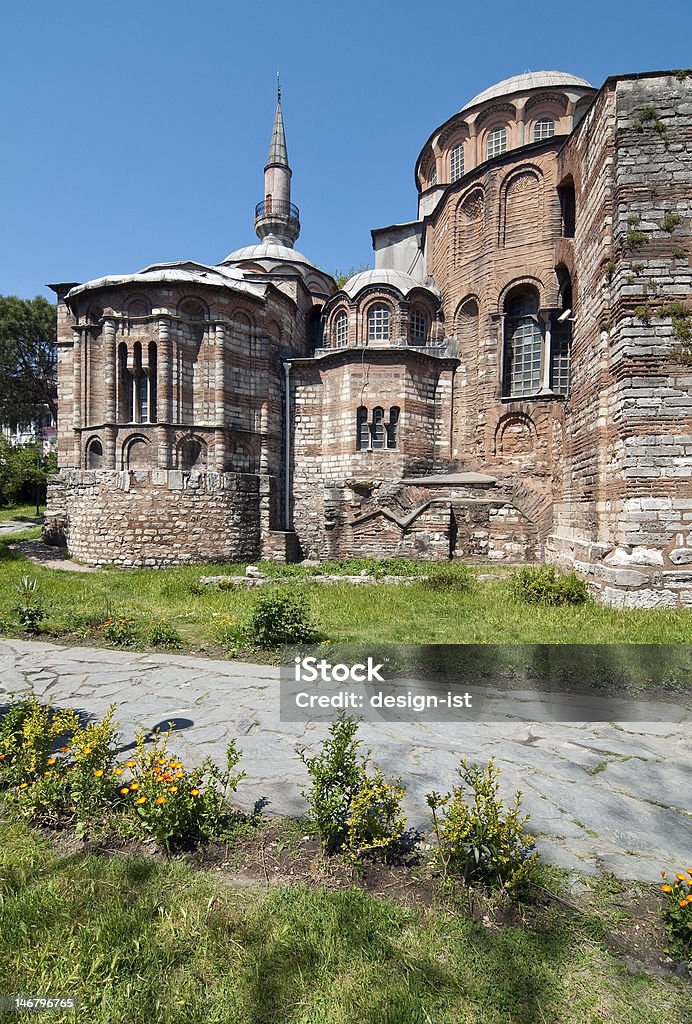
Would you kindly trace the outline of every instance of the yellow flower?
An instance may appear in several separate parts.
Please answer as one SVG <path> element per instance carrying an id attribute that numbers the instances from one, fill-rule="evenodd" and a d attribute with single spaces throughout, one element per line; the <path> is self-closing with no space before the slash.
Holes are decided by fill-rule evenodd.
<path id="1" fill-rule="evenodd" d="M 176 793 L 178 791 L 178 787 L 174 786 L 169 788 L 168 792 L 172 794 Z"/>
<path id="2" fill-rule="evenodd" d="M 200 791 L 197 789 L 192 789 L 191 791 L 191 795 L 196 797 L 197 796 L 198 796 Z"/>
<path id="3" fill-rule="evenodd" d="M 120 789 L 120 794 L 125 795 L 129 792 L 129 787 L 124 787 Z"/>
<path id="4" fill-rule="evenodd" d="M 680 881 L 686 881 L 685 875 L 681 873 L 676 873 L 676 878 Z"/>
<path id="5" fill-rule="evenodd" d="M 166 803 L 166 798 L 161 796 L 156 799 L 156 803 L 160 805 Z"/>
<path id="6" fill-rule="evenodd" d="M 682 899 L 678 901 L 681 908 L 683 908 L 687 906 L 687 899 Z"/>
<path id="7" fill-rule="evenodd" d="M 139 782 L 135 782 L 130 783 L 130 788 L 133 792 L 140 788 L 138 787 L 140 786 Z"/>
<path id="8" fill-rule="evenodd" d="M 114 774 L 118 776 L 122 775 L 123 769 L 119 768 L 117 768 L 114 770 Z"/>
<path id="9" fill-rule="evenodd" d="M 25 783 L 20 784 L 20 789 L 23 789 L 28 787 L 28 783 L 24 782 Z"/>
<path id="10" fill-rule="evenodd" d="M 52 757 L 47 760 L 47 764 L 49 765 L 53 765 L 55 764 L 57 760 L 55 757 Z"/>
<path id="11" fill-rule="evenodd" d="M 142 796 L 136 800 L 136 805 L 141 805 L 146 802 L 147 797 Z"/>
<path id="12" fill-rule="evenodd" d="M 665 884 L 660 887 L 662 892 L 671 893 L 672 891 L 672 886 L 668 884 Z"/>
<path id="13" fill-rule="evenodd" d="M 82 752 L 84 755 L 88 755 L 92 752 L 92 748 L 87 746 L 88 747 L 83 748 Z"/>
<path id="14" fill-rule="evenodd" d="M 183 779 L 185 773 L 181 771 L 179 772 L 177 772 L 175 776 L 176 779 Z"/>
<path id="15" fill-rule="evenodd" d="M 133 760 L 126 762 L 126 767 L 130 767 L 129 768 L 136 766 L 136 764 L 137 762 Z"/>
<path id="16" fill-rule="evenodd" d="M 100 778 L 104 774 L 103 770 L 99 769 L 94 771 L 94 776 L 98 778 Z"/>
<path id="17" fill-rule="evenodd" d="M 50 776 L 51 774 L 51 772 L 47 770 L 44 773 L 44 777 Z"/>

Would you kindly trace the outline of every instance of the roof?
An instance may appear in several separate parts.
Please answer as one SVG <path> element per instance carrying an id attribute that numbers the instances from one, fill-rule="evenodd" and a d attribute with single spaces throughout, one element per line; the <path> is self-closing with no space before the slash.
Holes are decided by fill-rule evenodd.
<path id="1" fill-rule="evenodd" d="M 277 240 L 272 240 L 270 235 L 265 240 L 259 243 L 241 248 L 232 252 L 222 261 L 222 265 L 229 263 L 258 260 L 286 261 L 296 263 L 302 263 L 311 268 L 318 269 L 308 258 L 296 250 L 283 244 Z"/>
<path id="2" fill-rule="evenodd" d="M 363 288 L 380 285 L 384 285 L 398 289 L 404 297 L 415 288 L 424 288 L 435 293 L 437 289 L 428 285 L 424 285 L 406 273 L 397 270 L 380 268 L 361 272 L 350 278 L 341 289 L 352 298 Z"/>
<path id="3" fill-rule="evenodd" d="M 265 287 L 257 282 L 248 281 L 239 269 L 227 267 L 212 267 L 191 261 L 176 263 L 154 264 L 134 273 L 121 275 L 110 275 L 92 280 L 72 288 L 65 297 L 71 298 L 88 291 L 126 284 L 148 285 L 154 283 L 195 283 L 227 288 L 260 297 L 265 295 Z"/>
<path id="4" fill-rule="evenodd" d="M 541 88 L 576 86 L 583 88 L 594 88 L 587 80 L 565 72 L 555 71 L 539 71 L 537 72 L 528 72 L 505 79 L 481 92 L 464 105 L 463 110 L 486 101 L 518 92 Z"/>

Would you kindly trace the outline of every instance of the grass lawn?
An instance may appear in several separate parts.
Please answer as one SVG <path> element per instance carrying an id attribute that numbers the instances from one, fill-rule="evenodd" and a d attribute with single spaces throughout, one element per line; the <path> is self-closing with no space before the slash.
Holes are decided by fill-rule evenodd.
<path id="1" fill-rule="evenodd" d="M 53 1012 L 50 1020 L 101 1024 L 592 1024 L 682 1024 L 688 1020 L 689 986 L 678 979 L 629 971 L 607 947 L 604 922 L 595 914 L 573 916 L 552 904 L 532 927 L 484 924 L 446 907 L 412 908 L 350 888 L 334 892 L 317 885 L 234 887 L 212 872 L 195 870 L 188 862 L 60 852 L 36 830 L 4 819 L 0 863 L 0 993 L 77 996 L 82 1007 L 75 1015 Z"/>
<path id="2" fill-rule="evenodd" d="M 513 598 L 506 578 L 481 581 L 466 594 L 450 588 L 432 590 L 422 583 L 409 586 L 371 586 L 302 584 L 320 628 L 330 639 L 354 642 L 448 643 L 689 643 L 692 639 L 692 616 L 689 611 L 663 610 L 639 611 L 609 609 L 593 603 L 571 607 L 547 607 L 525 604 Z M 257 590 L 222 590 L 198 585 L 200 575 L 243 573 L 240 566 L 190 566 L 161 570 L 102 570 L 84 574 L 45 569 L 11 552 L 7 544 L 40 536 L 36 529 L 0 540 L 0 618 L 17 604 L 16 588 L 21 576 L 28 574 L 38 580 L 41 600 L 49 614 L 42 628 L 57 636 L 71 614 L 79 616 L 119 614 L 166 621 L 177 629 L 189 649 L 220 655 L 224 652 L 218 641 L 219 618 L 247 621 Z"/>
<path id="3" fill-rule="evenodd" d="M 0 525 L 4 522 L 15 520 L 19 521 L 26 520 L 36 520 L 36 505 L 34 504 L 14 505 L 0 507 Z M 46 506 L 41 505 L 41 512 Z"/>

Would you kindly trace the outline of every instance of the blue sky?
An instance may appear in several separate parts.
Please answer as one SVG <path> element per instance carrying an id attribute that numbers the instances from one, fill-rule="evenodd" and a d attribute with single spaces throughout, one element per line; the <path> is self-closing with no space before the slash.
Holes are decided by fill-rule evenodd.
<path id="1" fill-rule="evenodd" d="M 0 294 L 47 294 L 45 282 L 76 281 L 138 269 L 152 262 L 191 258 L 206 263 L 217 263 L 233 249 L 252 242 L 254 204 L 262 198 L 262 175 L 273 119 L 277 65 L 281 73 L 289 155 L 293 169 L 293 200 L 300 206 L 303 229 L 297 247 L 327 271 L 372 263 L 370 228 L 413 219 L 416 209 L 412 166 L 429 133 L 481 89 L 525 70 L 559 69 L 583 76 L 599 87 L 608 75 L 692 65 L 692 2 L 671 0 L 659 7 L 636 0 L 581 0 L 572 6 L 543 0 L 415 3 L 352 0 L 347 4 L 293 0 L 238 3 L 233 0 L 120 0 L 116 3 L 14 0 L 4 6 L 0 58 L 0 91 L 3 129 L 0 168 Z"/>

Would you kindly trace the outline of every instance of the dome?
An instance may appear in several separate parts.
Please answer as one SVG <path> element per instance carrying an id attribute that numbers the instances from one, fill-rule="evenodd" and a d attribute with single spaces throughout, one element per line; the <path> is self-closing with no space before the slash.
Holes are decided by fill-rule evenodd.
<path id="1" fill-rule="evenodd" d="M 465 110 L 489 100 L 519 92 L 542 88 L 550 88 L 575 86 L 592 89 L 593 87 L 587 80 L 565 72 L 555 71 L 539 71 L 537 72 L 528 72 L 508 78 L 488 88 L 471 99 L 461 110 Z"/>
<path id="2" fill-rule="evenodd" d="M 436 289 L 422 284 L 406 273 L 391 269 L 375 269 L 361 272 L 350 278 L 341 289 L 352 298 L 365 287 L 384 285 L 395 288 L 404 296 L 415 288 L 426 288 L 430 291 L 436 291 Z"/>
<path id="3" fill-rule="evenodd" d="M 223 264 L 247 261 L 268 260 L 279 262 L 285 262 L 302 263 L 311 268 L 318 269 L 308 258 L 296 250 L 287 246 L 276 240 L 267 237 L 264 241 L 238 249 L 229 254 L 222 262 Z"/>

